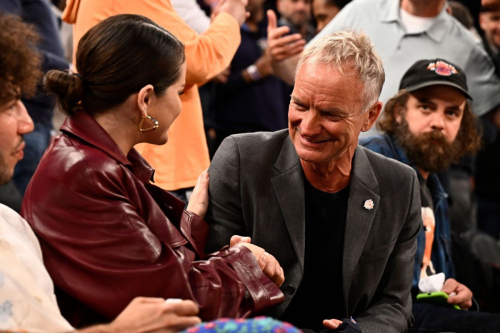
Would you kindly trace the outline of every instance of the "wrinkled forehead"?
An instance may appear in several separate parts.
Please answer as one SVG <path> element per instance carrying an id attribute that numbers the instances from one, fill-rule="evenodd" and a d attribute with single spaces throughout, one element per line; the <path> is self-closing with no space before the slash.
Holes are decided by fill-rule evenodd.
<path id="1" fill-rule="evenodd" d="M 342 63 L 339 65 L 334 62 L 326 62 L 319 58 L 310 57 L 298 66 L 297 69 L 295 81 L 296 83 L 302 80 L 312 81 L 313 84 L 320 86 L 328 85 L 328 83 L 336 82 L 343 82 L 343 84 L 350 86 L 355 91 L 357 95 L 361 95 L 364 88 L 364 84 L 360 79 L 360 74 L 354 67 L 351 62 Z"/>

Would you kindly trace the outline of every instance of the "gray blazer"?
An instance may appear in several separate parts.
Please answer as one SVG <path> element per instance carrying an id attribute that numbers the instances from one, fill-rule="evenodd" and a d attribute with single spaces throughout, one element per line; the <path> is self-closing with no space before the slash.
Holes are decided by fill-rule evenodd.
<path id="1" fill-rule="evenodd" d="M 421 224 L 421 207 L 418 180 L 413 168 L 358 146 L 355 153 L 350 187 L 344 243 L 342 270 L 345 317 L 353 316 L 364 332 L 405 332 L 411 320 L 411 289 L 416 247 L 416 240 Z M 206 219 L 210 226 L 210 233 L 207 247 L 208 253 L 215 251 L 228 244 L 232 235 L 250 236 L 254 244 L 262 247 L 277 258 L 284 270 L 285 282 L 281 288 L 285 295 L 285 301 L 266 314 L 279 318 L 293 297 L 302 279 L 304 263 L 305 235 L 305 209 L 304 176 L 298 156 L 286 130 L 272 133 L 257 133 L 231 136 L 224 141 L 218 150 L 209 169 L 210 181 L 209 193 L 210 201 Z M 371 211 L 364 208 L 364 202 L 369 199 L 373 200 L 374 207 Z"/>

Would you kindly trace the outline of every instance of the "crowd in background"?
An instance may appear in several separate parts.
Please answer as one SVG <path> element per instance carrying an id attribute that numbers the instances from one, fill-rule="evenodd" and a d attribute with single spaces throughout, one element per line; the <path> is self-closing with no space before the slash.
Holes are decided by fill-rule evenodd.
<path id="1" fill-rule="evenodd" d="M 170 0 L 167 7 L 123 2 L 121 8 L 103 5 L 99 1 L 71 0 L 0 0 L 0 11 L 20 16 L 24 22 L 33 25 L 39 36 L 37 47 L 42 56 L 41 70 L 45 73 L 51 70 L 75 71 L 75 51 L 82 36 L 109 12 L 124 13 L 134 6 L 134 12 L 146 16 L 168 30 L 184 43 L 187 62 L 186 86 L 181 97 L 182 112 L 169 131 L 169 144 L 162 146 L 141 143 L 135 147 L 155 169 L 156 184 L 187 203 L 200 173 L 207 169 L 212 158 L 225 138 L 234 134 L 281 130 L 288 127 L 288 113 L 293 81 L 278 73 L 276 62 L 281 59 L 269 48 L 268 37 L 271 28 L 289 27 L 289 47 L 296 49 L 298 53 L 352 1 L 346 0 L 248 0 L 246 14 L 230 7 L 221 9 L 218 0 Z M 451 15 L 469 30 L 471 36 L 488 56 L 490 61 L 474 64 L 484 73 L 494 71 L 496 78 L 494 83 L 483 82 L 485 77 L 475 78 L 467 72 L 470 90 L 479 92 L 474 98 L 473 110 L 477 116 L 476 127 L 481 136 L 481 147 L 476 155 L 464 157 L 448 171 L 439 175 L 445 189 L 450 210 L 453 256 L 457 276 L 468 283 L 483 309 L 492 312 L 500 312 L 498 301 L 500 294 L 500 253 L 496 253 L 500 239 L 500 110 L 486 106 L 490 102 L 497 108 L 500 94 L 500 58 L 500 6 L 463 0 L 446 2 L 446 15 Z M 34 97 L 21 99 L 34 123 L 34 131 L 24 135 L 26 146 L 23 159 L 16 167 L 12 181 L 0 187 L 0 202 L 19 212 L 21 208 L 23 197 L 44 153 L 56 136 L 65 117 L 55 105 L 54 101 L 39 84 Z M 407 70 L 397 68 L 395 63 L 384 63 L 387 72 Z M 389 91 L 386 96 L 393 96 L 398 91 Z M 269 8 L 275 12 L 277 16 L 268 13 Z M 482 84 L 474 86 L 475 79 Z M 484 95 L 496 90 L 496 94 Z M 450 41 L 441 40 L 442 45 Z"/>

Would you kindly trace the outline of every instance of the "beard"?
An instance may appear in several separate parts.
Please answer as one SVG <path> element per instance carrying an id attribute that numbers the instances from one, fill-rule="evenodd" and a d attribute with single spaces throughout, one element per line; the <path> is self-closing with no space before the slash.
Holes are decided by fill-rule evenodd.
<path id="1" fill-rule="evenodd" d="M 433 173 L 445 171 L 449 169 L 450 165 L 457 162 L 461 156 L 456 140 L 452 143 L 448 142 L 446 136 L 440 131 L 433 131 L 414 135 L 410 130 L 407 122 L 403 115 L 401 123 L 396 126 L 395 134 L 397 142 L 402 146 L 408 158 L 412 163 L 426 171 Z"/>
<path id="2" fill-rule="evenodd" d="M 5 159 L 3 155 L 0 152 L 0 185 L 3 185 L 7 183 L 11 180 L 12 176 L 12 173 L 9 168 L 8 164 Z"/>

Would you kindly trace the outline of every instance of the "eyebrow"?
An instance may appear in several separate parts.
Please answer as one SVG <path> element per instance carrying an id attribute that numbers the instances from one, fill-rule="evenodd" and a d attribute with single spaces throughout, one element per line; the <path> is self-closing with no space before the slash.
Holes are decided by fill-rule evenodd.
<path id="1" fill-rule="evenodd" d="M 426 98 L 417 98 L 417 100 L 421 103 L 425 103 L 435 105 L 437 104 L 433 102 L 433 101 Z"/>
<path id="2" fill-rule="evenodd" d="M 291 98 L 293 101 L 294 102 L 300 105 L 301 105 L 305 104 L 298 98 L 292 95 L 291 94 Z"/>
<path id="3" fill-rule="evenodd" d="M 425 98 L 421 98 L 423 99 L 418 99 L 419 102 L 428 104 L 437 105 L 436 103 L 432 102 L 432 101 Z M 446 109 L 451 110 L 461 110 L 460 106 L 453 105 L 453 106 L 446 107 Z"/>

